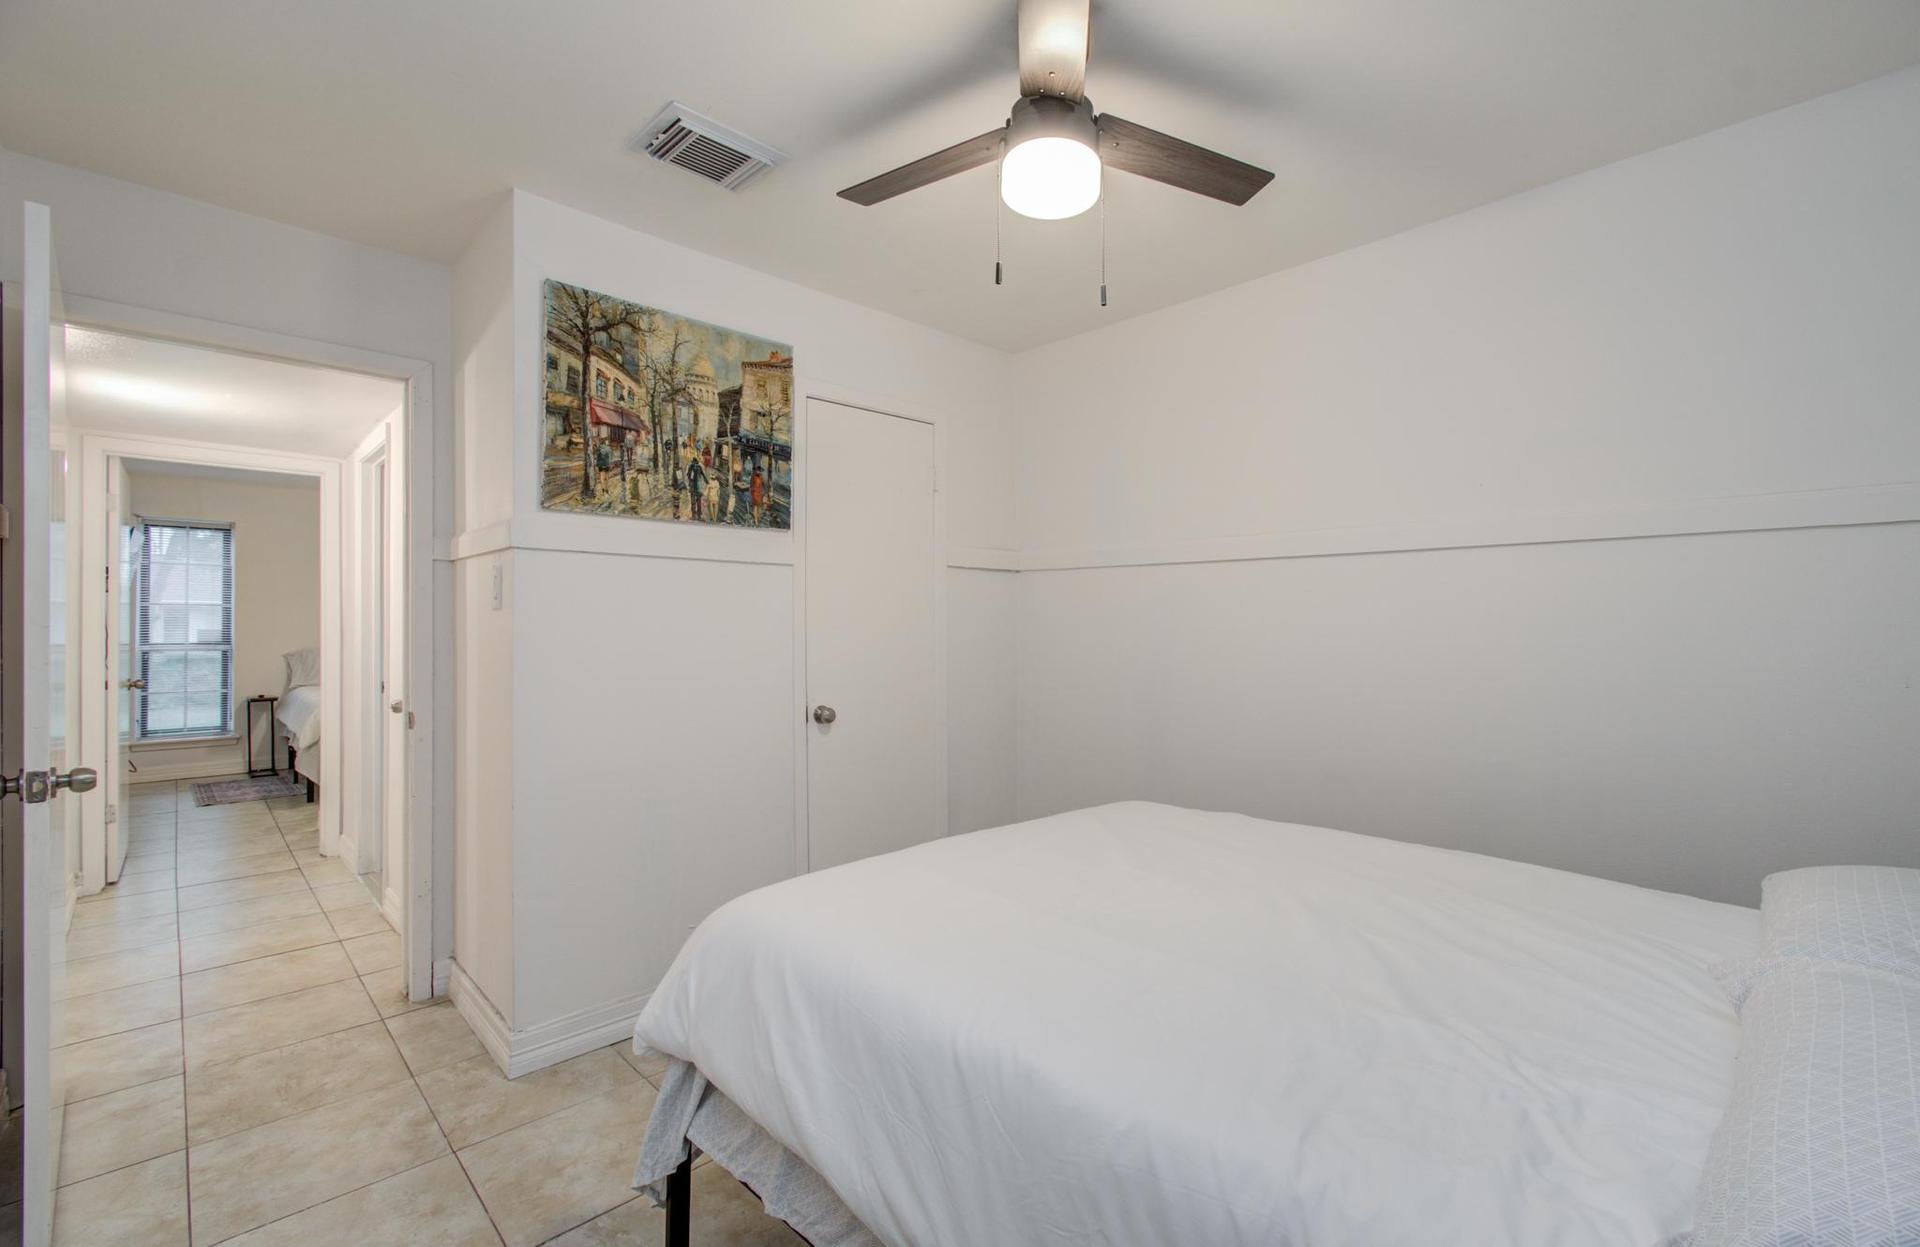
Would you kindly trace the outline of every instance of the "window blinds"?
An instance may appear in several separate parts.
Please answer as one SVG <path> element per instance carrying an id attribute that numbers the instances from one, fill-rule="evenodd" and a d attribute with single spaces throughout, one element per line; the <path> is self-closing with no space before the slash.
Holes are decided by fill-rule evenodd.
<path id="1" fill-rule="evenodd" d="M 135 713 L 139 740 L 230 735 L 232 722 L 233 608 L 233 531 L 228 524 L 149 519 L 142 526 L 136 641 L 141 688 Z"/>

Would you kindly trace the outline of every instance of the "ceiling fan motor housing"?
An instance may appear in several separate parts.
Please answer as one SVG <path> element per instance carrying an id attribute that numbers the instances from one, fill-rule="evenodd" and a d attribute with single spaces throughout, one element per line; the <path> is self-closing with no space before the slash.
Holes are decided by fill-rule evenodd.
<path id="1" fill-rule="evenodd" d="M 1098 133 L 1092 106 L 1085 97 L 1073 102 L 1052 95 L 1022 97 L 1013 107 L 1006 134 L 1006 149 L 1010 150 L 1033 138 L 1058 137 L 1072 139 L 1098 152 Z"/>

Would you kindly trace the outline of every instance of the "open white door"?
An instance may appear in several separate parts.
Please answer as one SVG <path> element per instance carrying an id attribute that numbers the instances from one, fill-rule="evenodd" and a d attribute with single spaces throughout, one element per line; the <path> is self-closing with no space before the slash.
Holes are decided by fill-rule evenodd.
<path id="1" fill-rule="evenodd" d="M 114 455 L 107 462 L 108 489 L 104 514 L 108 564 L 105 577 L 104 642 L 108 675 L 106 720 L 98 729 L 103 737 L 101 776 L 105 829 L 105 883 L 118 882 L 126 858 L 128 821 L 123 816 L 126 767 L 124 743 L 129 738 L 134 687 L 132 603 L 135 599 L 134 519 L 130 507 L 124 462 Z"/>
<path id="2" fill-rule="evenodd" d="M 0 441 L 0 484 L 9 520 L 0 569 L 0 664 L 0 769 L 7 776 L 0 817 L 4 817 L 4 859 L 0 861 L 6 922 L 4 1058 L 10 1093 L 21 1106 L 24 1134 L 20 1240 L 33 1247 L 50 1242 L 65 1092 L 49 1044 L 60 1023 L 54 1012 L 60 991 L 75 849 L 63 788 L 91 786 L 92 772 L 63 773 L 68 734 L 64 690 L 72 685 L 72 647 L 66 644 L 65 589 L 54 584 L 54 554 L 65 545 L 54 526 L 64 524 L 66 453 L 50 453 L 50 431 L 62 418 L 61 316 L 53 266 L 50 214 L 44 205 L 26 204 L 23 281 L 4 293 L 4 439 Z"/>

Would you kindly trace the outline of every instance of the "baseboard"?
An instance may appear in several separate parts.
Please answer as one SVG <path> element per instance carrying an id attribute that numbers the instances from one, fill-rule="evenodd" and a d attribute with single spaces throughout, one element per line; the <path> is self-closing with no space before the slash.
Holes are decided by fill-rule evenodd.
<path id="1" fill-rule="evenodd" d="M 383 887 L 380 905 L 382 914 L 395 931 L 404 930 L 404 925 L 400 897 L 389 887 Z"/>
<path id="2" fill-rule="evenodd" d="M 244 761 L 223 763 L 207 761 L 171 763 L 151 762 L 135 757 L 139 771 L 123 773 L 121 780 L 123 785 L 143 783 L 207 779 L 235 775 L 244 770 Z"/>
<path id="3" fill-rule="evenodd" d="M 504 1018 L 456 961 L 450 963 L 449 993 L 455 1005 L 491 1057 L 510 1080 L 628 1038 L 651 993 L 635 995 L 583 1010 L 525 1030 L 511 1031 Z"/>
<path id="4" fill-rule="evenodd" d="M 443 958 L 434 962 L 432 966 L 431 991 L 435 999 L 448 997 L 453 963 L 451 958 Z"/>

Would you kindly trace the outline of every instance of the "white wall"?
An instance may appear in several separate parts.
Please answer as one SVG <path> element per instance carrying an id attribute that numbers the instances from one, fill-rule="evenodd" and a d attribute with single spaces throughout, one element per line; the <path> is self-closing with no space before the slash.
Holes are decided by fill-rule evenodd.
<path id="1" fill-rule="evenodd" d="M 320 562 L 318 487 L 312 478 L 262 476 L 255 482 L 133 470 L 127 474 L 130 505 L 137 516 L 224 522 L 234 525 L 235 571 L 234 727 L 242 742 L 193 746 L 133 746 L 131 759 L 144 770 L 161 769 L 175 777 L 229 775 L 245 770 L 246 699 L 256 694 L 281 695 L 285 684 L 284 653 L 319 644 Z M 256 760 L 264 764 L 269 717 L 261 710 L 262 726 L 255 736 Z"/>
<path id="2" fill-rule="evenodd" d="M 414 433 L 437 465 L 433 511 L 436 546 L 452 533 L 453 474 L 450 273 L 447 267 L 363 246 L 146 187 L 0 150 L 0 279 L 21 277 L 22 204 L 28 200 L 50 205 L 61 281 L 67 294 L 427 361 L 440 381 L 435 390 L 433 426 Z M 444 957 L 452 947 L 452 749 L 442 749 L 435 755 L 434 957 Z M 438 653 L 452 650 L 453 584 L 450 564 L 419 570 L 434 577 Z M 443 666 L 435 671 L 434 722 L 446 723 L 451 717 L 452 673 Z"/>
<path id="3" fill-rule="evenodd" d="M 794 865 L 795 670 L 793 536 L 541 512 L 537 501 L 542 396 L 542 282 L 551 276 L 793 344 L 800 395 L 831 386 L 908 415 L 940 418 L 946 427 L 945 496 L 951 547 L 1009 549 L 1015 540 L 1005 356 L 518 192 L 455 268 L 460 477 L 474 493 L 462 507 L 470 526 L 456 543 L 463 610 L 455 664 L 461 673 L 461 925 L 455 957 L 515 1032 L 533 1032 L 585 1016 L 629 1019 L 696 921 L 721 901 L 790 873 Z M 964 831 L 1011 815 L 1014 780 L 1004 732 L 1011 715 L 1012 600 L 1004 574 L 955 568 L 950 574 L 954 682 L 952 828 Z M 509 601 L 491 609 L 491 576 L 500 565 Z M 512 717 L 475 722 L 483 705 Z"/>
<path id="4" fill-rule="evenodd" d="M 1020 506 L 1030 570 L 1020 584 L 1020 813 L 1029 816 L 1121 797 L 1151 797 L 1450 844 L 1751 904 L 1764 872 L 1810 861 L 1920 862 L 1920 703 L 1912 679 L 1920 662 L 1919 524 L 1531 545 L 1504 542 L 1920 516 L 1911 482 L 1920 481 L 1920 70 L 1909 71 L 1609 167 L 1356 250 L 1021 356 Z M 1407 552 L 1278 558 L 1358 548 Z"/>

